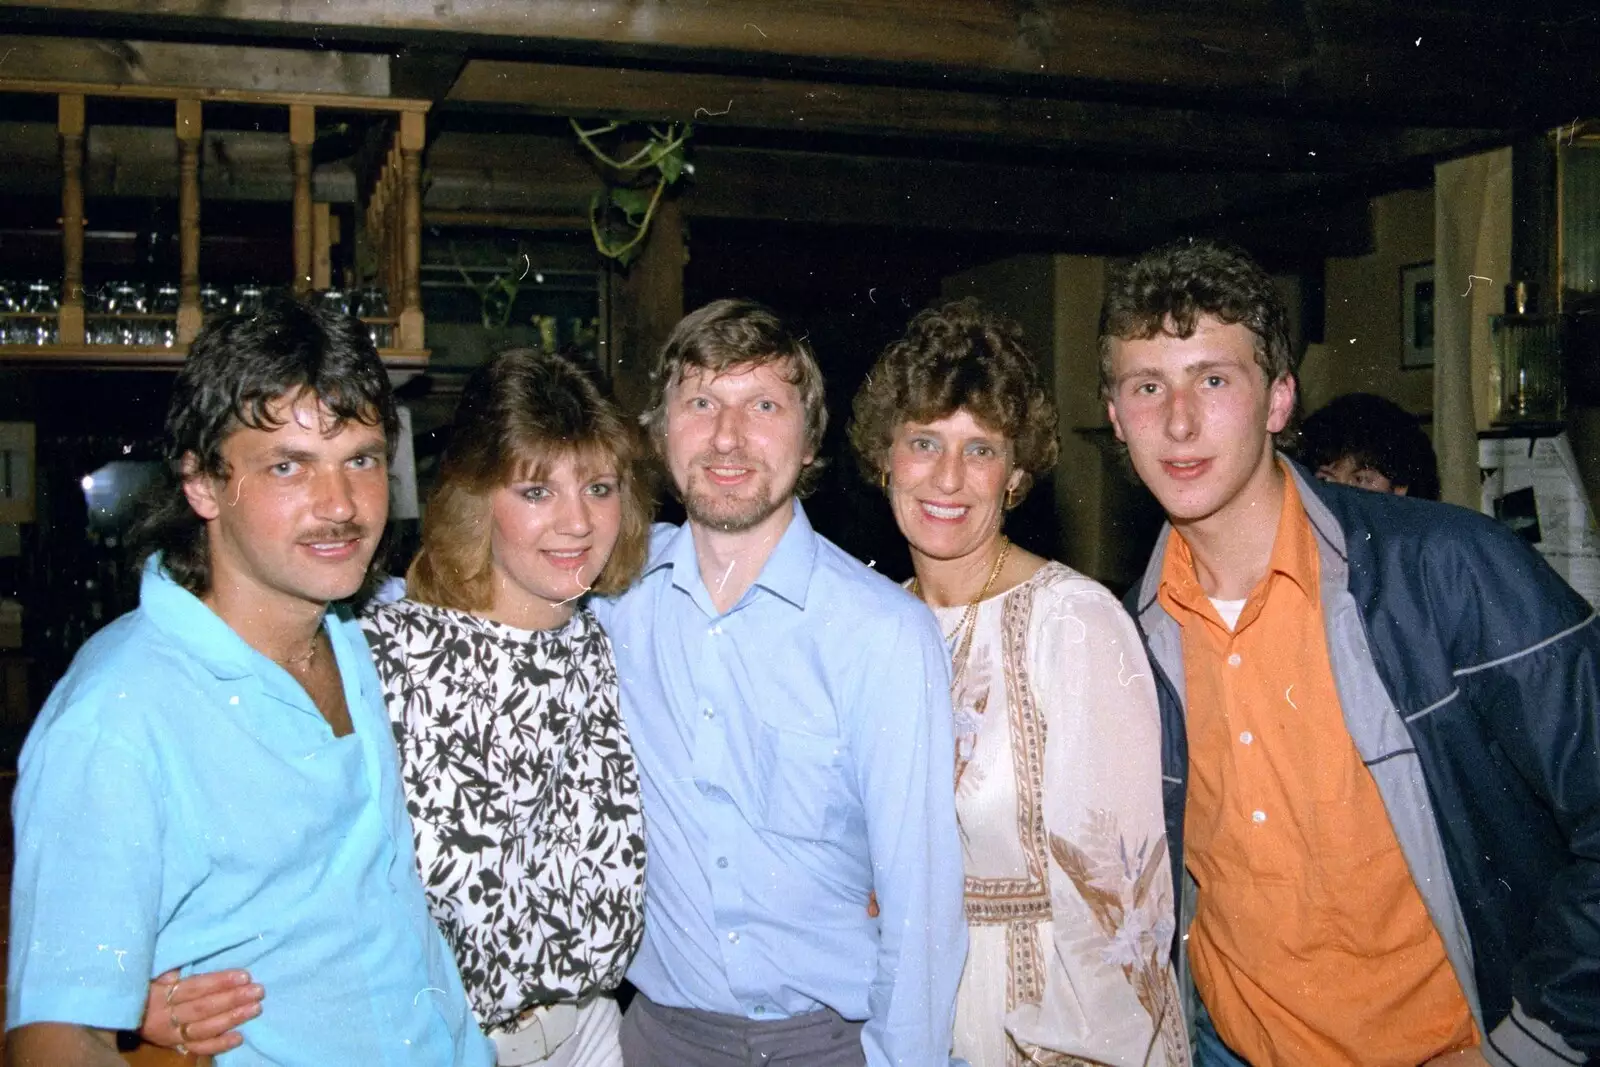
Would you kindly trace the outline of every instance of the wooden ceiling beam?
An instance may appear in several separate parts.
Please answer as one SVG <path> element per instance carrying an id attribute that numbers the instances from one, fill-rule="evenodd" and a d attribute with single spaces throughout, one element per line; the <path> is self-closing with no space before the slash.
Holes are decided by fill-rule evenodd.
<path id="1" fill-rule="evenodd" d="M 1309 193 L 1325 180 L 1315 175 L 1208 172 L 1150 174 L 902 160 L 747 149 L 719 149 L 701 154 L 696 181 L 684 195 L 686 216 L 876 226 L 1015 236 L 1063 248 L 1137 247 L 1186 223 L 1246 209 L 1259 201 Z"/>
<path id="2" fill-rule="evenodd" d="M 406 96 L 391 86 L 389 56 L 308 49 L 303 50 L 217 45 L 201 48 L 170 42 L 135 40 L 109 40 L 7 33 L 0 36 L 0 78 L 71 81 L 116 86 L 173 86 L 351 95 L 365 97 Z"/>
<path id="3" fill-rule="evenodd" d="M 1135 163 L 1316 171 L 1387 167 L 1421 156 L 1442 156 L 1506 138 L 1505 131 L 1473 128 L 1388 129 L 1364 125 L 1032 96 L 720 74 L 477 59 L 468 62 L 446 99 L 451 104 L 518 109 L 563 116 L 655 121 L 686 120 L 707 127 L 921 139 L 1039 148 Z"/>
<path id="4" fill-rule="evenodd" d="M 1051 167 L 919 160 L 706 145 L 696 151 L 696 174 L 681 193 L 685 218 L 774 221 L 845 226 L 895 227 L 955 234 L 1007 236 L 1061 250 L 1133 248 L 1189 226 L 1254 210 L 1255 204 L 1313 197 L 1325 184 L 1345 176 L 1205 170 L 1150 174 Z M 582 217 L 599 179 L 567 138 L 533 136 L 513 138 L 445 133 L 432 145 L 428 163 L 431 180 L 425 207 L 432 212 L 495 212 Z"/>
<path id="5" fill-rule="evenodd" d="M 1226 221 L 1258 215 L 1263 204 L 1275 205 L 1283 215 L 1321 216 L 1324 190 L 1345 191 L 1343 176 L 1215 170 L 1146 174 L 1053 167 L 934 161 L 704 145 L 696 154 L 696 174 L 683 191 L 681 205 L 686 219 L 753 220 L 853 227 L 898 228 L 948 234 L 953 241 L 1001 238 L 1058 251 L 1128 251 L 1181 232 L 1217 232 Z M 570 137 L 445 133 L 429 146 L 425 216 L 433 224 L 539 229 L 582 229 L 599 177 Z M 280 136 L 213 132 L 230 146 L 227 154 L 207 150 L 205 195 L 216 200 L 286 199 L 289 178 Z M 97 195 L 170 195 L 174 168 L 170 133 L 130 127 L 102 129 L 101 153 L 116 151 L 90 171 Z M 0 193 L 48 198 L 59 193 L 51 155 L 55 131 L 44 124 L 0 124 L 0 140 L 36 164 L 0 170 Z M 1314 257 L 1322 240 L 1360 243 L 1362 235 L 1346 227 L 1320 230 L 1308 224 L 1305 254 Z M 354 181 L 318 170 L 322 198 L 346 203 L 354 197 Z M 243 167 L 255 184 L 233 180 L 217 159 L 248 156 L 264 165 Z M 134 189 L 129 184 L 139 175 L 154 176 Z"/>
<path id="6" fill-rule="evenodd" d="M 1494 9 L 1457 0 L 1416 0 L 1403 6 L 1377 0 L 1320 0 L 1313 9 L 1280 0 L 1069 0 L 1025 4 L 1010 0 L 541 0 L 531 4 L 493 0 L 16 0 L 0 0 L 9 22 L 33 32 L 103 33 L 318 42 L 321 47 L 423 45 L 642 66 L 904 81 L 917 80 L 932 88 L 996 89 L 1023 94 L 1118 96 L 1188 106 L 1279 108 L 1293 116 L 1352 117 L 1414 125 L 1489 126 L 1550 125 L 1590 111 L 1600 94 L 1600 18 L 1586 10 L 1561 18 L 1525 6 Z"/>

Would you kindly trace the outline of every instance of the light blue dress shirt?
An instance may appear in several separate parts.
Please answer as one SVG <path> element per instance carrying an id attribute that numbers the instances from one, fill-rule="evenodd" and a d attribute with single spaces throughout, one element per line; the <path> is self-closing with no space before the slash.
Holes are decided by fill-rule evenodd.
<path id="1" fill-rule="evenodd" d="M 750 590 L 726 613 L 717 612 L 703 583 L 689 527 L 657 526 L 642 581 L 617 600 L 594 605 L 614 647 L 626 721 L 640 770 L 647 843 L 645 937 L 629 979 L 657 1004 L 774 1020 L 831 1007 L 847 1019 L 866 1020 L 862 1044 L 871 1067 L 927 1067 L 949 1063 L 954 1001 L 966 951 L 962 863 L 953 800 L 953 750 L 947 654 L 931 612 L 900 588 L 817 535 L 797 502 L 792 520 Z M 881 915 L 868 918 L 868 896 L 876 890 Z"/>
<path id="2" fill-rule="evenodd" d="M 223 1065 L 436 1065 L 490 1067 L 494 1054 L 469 1011 L 452 957 L 427 912 L 402 795 L 395 744 L 367 644 L 355 623 L 330 614 L 325 625 L 341 674 L 354 733 L 337 739 L 307 694 L 282 668 L 250 647 L 212 611 L 152 565 L 143 576 L 140 607 L 90 639 L 48 701 L 24 746 L 14 803 L 16 850 L 7 999 L 7 1027 L 49 1021 L 109 1029 L 138 1027 L 150 977 L 177 966 L 191 972 L 247 967 L 268 992 L 263 1013 L 240 1026 L 245 1045 L 218 1058 Z"/>

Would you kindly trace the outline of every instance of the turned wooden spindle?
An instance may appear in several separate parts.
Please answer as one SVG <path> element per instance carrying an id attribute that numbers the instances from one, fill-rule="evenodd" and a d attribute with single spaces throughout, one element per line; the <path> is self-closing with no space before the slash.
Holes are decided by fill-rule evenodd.
<path id="1" fill-rule="evenodd" d="M 290 110 L 290 138 L 293 160 L 293 245 L 294 265 L 293 290 L 298 295 L 306 295 L 312 288 L 313 231 L 312 212 L 312 150 L 315 137 L 315 108 L 310 105 L 291 105 Z"/>
<path id="2" fill-rule="evenodd" d="M 193 341 L 202 325 L 202 310 L 200 302 L 200 189 L 199 174 L 202 134 L 201 102 L 197 99 L 178 99 L 176 103 L 176 133 L 179 150 L 179 303 L 177 317 L 177 341 L 185 346 Z"/>
<path id="3" fill-rule="evenodd" d="M 398 348 L 416 350 L 423 348 L 424 321 L 421 304 L 420 281 L 421 257 L 421 182 L 422 154 L 425 142 L 424 114 L 418 112 L 402 112 L 400 119 L 400 142 L 402 173 L 400 224 L 401 234 L 401 264 Z"/>
<path id="4" fill-rule="evenodd" d="M 85 228 L 83 178 L 85 120 L 85 97 L 81 94 L 60 94 L 58 98 L 58 119 L 63 177 L 62 186 L 62 208 L 63 274 L 58 323 L 58 342 L 65 345 L 81 345 L 85 343 L 83 286 L 84 238 Z"/>

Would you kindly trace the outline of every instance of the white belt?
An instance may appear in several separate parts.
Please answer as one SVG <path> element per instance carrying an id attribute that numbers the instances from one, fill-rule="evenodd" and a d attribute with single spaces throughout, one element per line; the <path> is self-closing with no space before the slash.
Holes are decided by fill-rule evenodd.
<path id="1" fill-rule="evenodd" d="M 548 1059 L 577 1029 L 579 1007 L 571 1002 L 531 1008 L 505 1027 L 489 1034 L 496 1047 L 499 1067 L 521 1067 Z"/>

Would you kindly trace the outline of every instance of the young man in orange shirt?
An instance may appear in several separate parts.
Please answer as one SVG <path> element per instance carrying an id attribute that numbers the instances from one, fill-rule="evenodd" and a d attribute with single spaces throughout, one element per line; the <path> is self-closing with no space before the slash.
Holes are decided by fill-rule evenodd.
<path id="1" fill-rule="evenodd" d="M 1110 282 L 1101 318 L 1101 385 L 1115 432 L 1171 521 L 1128 605 L 1146 638 L 1162 701 L 1169 840 L 1180 863 L 1180 967 L 1193 979 L 1198 1064 L 1343 1065 L 1578 1064 L 1600 1051 L 1600 635 L 1592 610 L 1515 534 L 1466 509 L 1319 483 L 1275 451 L 1295 409 L 1296 381 L 1285 308 L 1268 275 L 1242 251 L 1204 241 L 1183 241 L 1139 257 Z"/>

